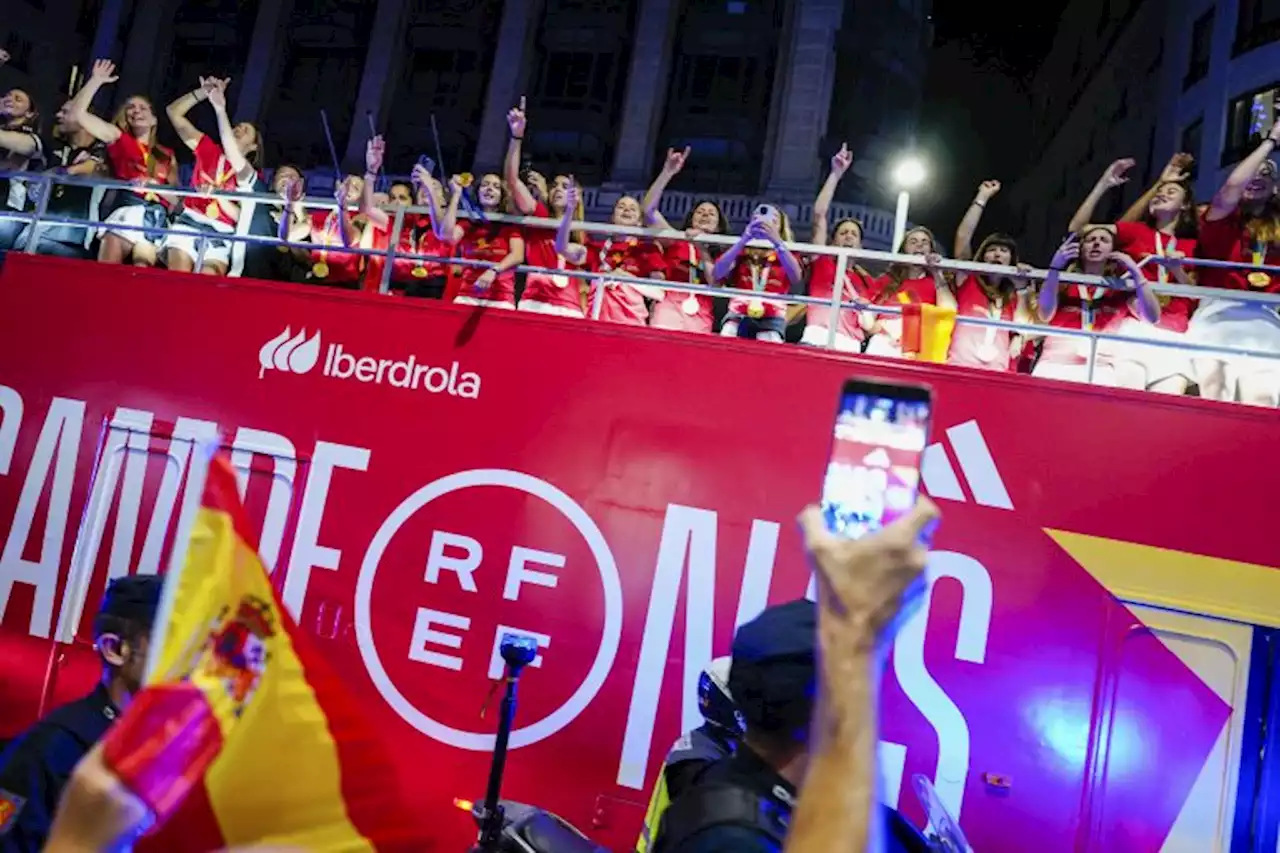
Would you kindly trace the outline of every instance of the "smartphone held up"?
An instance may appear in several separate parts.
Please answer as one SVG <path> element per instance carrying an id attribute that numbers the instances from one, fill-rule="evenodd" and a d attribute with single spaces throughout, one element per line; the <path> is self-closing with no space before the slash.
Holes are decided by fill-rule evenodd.
<path id="1" fill-rule="evenodd" d="M 831 450 L 824 478 L 821 505 L 828 529 L 838 535 L 856 539 L 882 528 L 910 510 L 919 494 L 921 460 L 928 441 L 932 410 L 932 391 L 928 387 L 851 379 L 843 384 L 834 424 Z"/>

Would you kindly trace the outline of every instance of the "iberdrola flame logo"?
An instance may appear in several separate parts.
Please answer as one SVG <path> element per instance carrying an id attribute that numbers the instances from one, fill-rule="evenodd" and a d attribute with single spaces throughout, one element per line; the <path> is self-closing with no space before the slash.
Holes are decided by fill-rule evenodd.
<path id="1" fill-rule="evenodd" d="M 259 353 L 260 372 L 259 376 L 260 380 L 268 370 L 276 370 L 289 373 L 301 374 L 309 372 L 318 361 L 321 347 L 321 338 L 319 330 L 308 340 L 305 327 L 294 336 L 290 327 L 286 327 L 284 331 L 264 344 Z"/>

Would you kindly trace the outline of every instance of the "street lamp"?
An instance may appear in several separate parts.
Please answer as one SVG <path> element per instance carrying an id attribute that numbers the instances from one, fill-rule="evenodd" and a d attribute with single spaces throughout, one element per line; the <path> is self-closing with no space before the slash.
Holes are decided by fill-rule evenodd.
<path id="1" fill-rule="evenodd" d="M 917 156 L 909 155 L 902 158 L 895 166 L 891 175 L 893 183 L 899 189 L 895 216 L 894 233 L 891 251 L 898 251 L 905 235 L 910 197 L 909 191 L 918 186 L 925 180 L 927 173 L 925 165 Z"/>

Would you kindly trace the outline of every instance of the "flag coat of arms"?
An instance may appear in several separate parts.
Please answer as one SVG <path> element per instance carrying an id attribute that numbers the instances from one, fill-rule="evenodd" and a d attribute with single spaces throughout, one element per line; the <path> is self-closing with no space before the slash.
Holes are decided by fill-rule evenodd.
<path id="1" fill-rule="evenodd" d="M 147 685 L 108 735 L 104 755 L 123 780 L 156 810 L 162 826 L 139 842 L 138 850 L 205 851 L 241 844 L 265 843 L 317 851 L 423 851 L 431 844 L 404 804 L 388 752 L 351 693 L 283 607 L 258 556 L 230 464 L 220 456 L 211 462 L 184 562 L 169 574 L 152 644 Z"/>

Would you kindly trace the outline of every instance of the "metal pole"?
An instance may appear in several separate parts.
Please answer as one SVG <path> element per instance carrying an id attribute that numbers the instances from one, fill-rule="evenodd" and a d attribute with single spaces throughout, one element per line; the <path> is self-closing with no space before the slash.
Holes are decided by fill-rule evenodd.
<path id="1" fill-rule="evenodd" d="M 904 189 L 898 192 L 894 224 L 894 233 L 890 251 L 898 252 L 905 236 L 909 205 L 909 192 Z"/>
<path id="2" fill-rule="evenodd" d="M 1094 381 L 1097 351 L 1098 347 L 1098 339 L 1095 334 L 1090 334 L 1090 352 L 1088 364 L 1087 383 L 1092 385 Z"/>
<path id="3" fill-rule="evenodd" d="M 838 257 L 831 301 L 831 310 L 827 337 L 826 348 L 835 349 L 836 338 L 839 318 L 843 296 L 843 289 L 847 271 L 848 255 L 841 253 Z"/>
<path id="4" fill-rule="evenodd" d="M 23 250 L 26 254 L 34 254 L 40 242 L 40 219 L 46 215 L 49 199 L 52 189 L 52 175 L 46 174 L 39 177 L 38 184 L 40 188 L 33 216 L 27 227 L 28 238 Z"/>
<path id="5" fill-rule="evenodd" d="M 397 206 L 388 240 L 388 245 L 386 253 L 386 258 L 379 285 L 379 294 L 389 294 L 392 273 L 392 269 L 396 253 L 398 249 L 398 244 L 404 221 L 404 207 Z"/>
<path id="6" fill-rule="evenodd" d="M 194 268 L 194 273 L 199 273 L 202 271 L 207 244 L 207 239 L 202 235 L 198 241 L 198 252 Z"/>
<path id="7" fill-rule="evenodd" d="M 604 279 L 596 279 L 596 289 L 593 298 L 591 313 L 592 320 L 599 320 L 601 313 L 604 289 L 607 285 Z"/>

